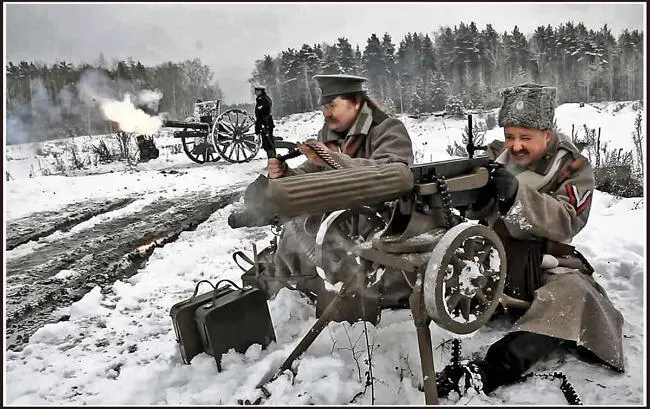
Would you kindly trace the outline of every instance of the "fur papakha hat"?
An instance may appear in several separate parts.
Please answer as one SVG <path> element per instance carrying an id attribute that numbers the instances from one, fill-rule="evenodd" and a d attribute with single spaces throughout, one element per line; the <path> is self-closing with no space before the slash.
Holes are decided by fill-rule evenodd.
<path id="1" fill-rule="evenodd" d="M 554 113 L 556 105 L 556 96 L 557 88 L 533 83 L 527 83 L 520 85 L 508 88 L 503 91 L 503 103 L 498 116 L 498 123 L 499 127 L 512 126 L 544 130 L 552 128 L 554 120 Z"/>

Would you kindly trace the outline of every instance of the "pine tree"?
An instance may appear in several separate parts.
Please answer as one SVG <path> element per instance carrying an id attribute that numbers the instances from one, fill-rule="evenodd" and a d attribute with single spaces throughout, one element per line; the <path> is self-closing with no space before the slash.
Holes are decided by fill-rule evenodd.
<path id="1" fill-rule="evenodd" d="M 384 97 L 383 103 L 388 107 L 395 107 L 397 102 L 395 102 L 397 91 L 397 75 L 395 71 L 395 46 L 392 41 L 391 37 L 388 33 L 384 33 L 381 43 L 383 61 L 384 71 L 383 81 Z"/>
<path id="2" fill-rule="evenodd" d="M 363 73 L 368 79 L 368 87 L 372 95 L 381 100 L 385 99 L 385 91 L 383 87 L 386 70 L 382 47 L 379 39 L 376 34 L 372 34 L 368 40 L 363 55 Z"/>
<path id="3" fill-rule="evenodd" d="M 344 37 L 340 37 L 337 42 L 336 47 L 338 51 L 338 60 L 340 68 L 340 72 L 346 74 L 354 74 L 355 65 L 354 56 L 354 52 L 351 45 L 348 40 Z"/>

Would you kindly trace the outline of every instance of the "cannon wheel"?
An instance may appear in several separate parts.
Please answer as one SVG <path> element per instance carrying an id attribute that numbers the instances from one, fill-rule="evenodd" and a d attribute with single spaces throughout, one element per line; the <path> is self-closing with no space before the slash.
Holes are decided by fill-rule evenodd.
<path id="1" fill-rule="evenodd" d="M 333 280 L 339 272 L 344 273 L 343 268 L 352 255 L 348 252 L 353 247 L 371 239 L 378 232 L 383 230 L 388 225 L 379 213 L 368 207 L 340 210 L 331 213 L 322 221 L 316 234 L 315 249 L 315 258 L 318 274 L 325 280 L 333 284 L 338 281 L 343 281 L 343 277 Z"/>
<path id="2" fill-rule="evenodd" d="M 431 318 L 442 328 L 457 334 L 466 334 L 475 331 L 487 322 L 496 309 L 503 292 L 506 276 L 506 256 L 504 246 L 495 232 L 485 226 L 468 223 L 461 223 L 446 232 L 434 248 L 426 269 L 424 281 L 424 298 L 426 310 Z"/>
<path id="3" fill-rule="evenodd" d="M 214 146 L 222 157 L 229 162 L 234 163 L 241 163 L 251 161 L 257 154 L 261 146 L 261 141 L 260 136 L 255 134 L 255 121 L 247 112 L 239 109 L 231 109 L 220 114 L 215 120 L 212 131 L 212 138 Z"/>
<path id="4" fill-rule="evenodd" d="M 207 162 L 216 162 L 222 158 L 218 155 L 217 156 L 214 146 L 208 141 L 208 133 L 204 137 L 188 137 L 182 136 L 181 138 L 183 149 L 187 156 L 193 161 L 200 164 Z"/>

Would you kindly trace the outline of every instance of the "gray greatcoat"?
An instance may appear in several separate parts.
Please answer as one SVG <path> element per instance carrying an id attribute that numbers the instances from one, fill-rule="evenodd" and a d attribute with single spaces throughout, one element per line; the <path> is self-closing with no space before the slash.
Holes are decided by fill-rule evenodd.
<path id="1" fill-rule="evenodd" d="M 414 160 L 411 140 L 407 130 L 402 122 L 376 108 L 372 108 L 364 102 L 356 119 L 348 132 L 344 135 L 334 132 L 325 123 L 318 135 L 318 141 L 330 145 L 334 144 L 342 148 L 349 140 L 358 140 L 361 144 L 352 156 L 341 152 L 331 151 L 331 157 L 344 168 L 370 166 L 398 162 L 411 166 Z M 299 217 L 284 223 L 283 230 L 278 242 L 278 247 L 274 257 L 275 275 L 282 277 L 297 277 L 294 281 L 300 289 L 318 293 L 324 282 L 317 274 L 314 259 L 315 229 L 305 230 L 305 217 Z M 306 161 L 294 169 L 287 169 L 286 176 L 330 170 L 330 167 L 314 165 L 311 161 Z M 394 280 L 400 282 L 404 280 L 401 275 L 395 274 Z M 390 285 L 391 277 L 384 276 L 384 280 Z M 306 276 L 315 277 L 311 282 L 306 282 Z"/>
<path id="2" fill-rule="evenodd" d="M 583 158 L 567 136 L 556 132 L 547 152 L 541 159 L 522 170 L 511 163 L 508 150 L 503 148 L 503 142 L 492 143 L 488 154 L 515 174 L 520 184 L 513 206 L 506 215 L 499 217 L 493 203 L 471 215 L 474 219 L 485 219 L 492 228 L 501 226 L 511 238 L 524 240 L 542 238 L 567 244 L 584 227 L 588 219 L 594 187 L 594 176 L 592 167 L 586 160 L 575 172 L 562 174 L 576 159 Z M 574 256 L 558 257 L 559 265 L 542 270 L 541 281 L 534 294 L 531 306 L 515 324 L 511 331 L 528 331 L 573 341 L 591 351 L 605 362 L 620 371 L 624 371 L 624 359 L 622 345 L 622 314 L 615 308 L 603 289 L 586 270 L 584 263 Z M 523 271 L 511 271 L 509 267 L 508 275 L 523 274 Z M 520 294 L 507 294 L 519 298 Z"/>

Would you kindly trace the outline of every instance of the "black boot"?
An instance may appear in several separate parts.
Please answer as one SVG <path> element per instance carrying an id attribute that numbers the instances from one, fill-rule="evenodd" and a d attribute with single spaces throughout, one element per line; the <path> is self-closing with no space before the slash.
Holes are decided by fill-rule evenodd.
<path id="1" fill-rule="evenodd" d="M 490 346 L 484 360 L 475 362 L 482 375 L 483 390 L 486 394 L 501 386 L 513 383 L 519 379 L 523 373 L 535 363 L 549 354 L 559 346 L 564 340 L 544 335 L 522 331 L 510 333 Z"/>
<path id="2" fill-rule="evenodd" d="M 438 373 L 436 381 L 439 397 L 447 397 L 451 391 L 455 391 L 462 397 L 469 388 L 488 394 L 500 386 L 516 382 L 526 370 L 539 360 L 545 357 L 565 341 L 564 340 L 535 333 L 520 331 L 510 333 L 490 346 L 484 360 L 478 360 L 460 365 L 447 365 L 442 372 Z"/>

